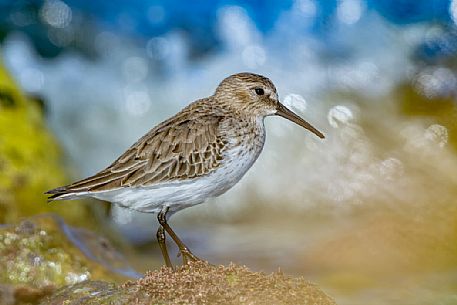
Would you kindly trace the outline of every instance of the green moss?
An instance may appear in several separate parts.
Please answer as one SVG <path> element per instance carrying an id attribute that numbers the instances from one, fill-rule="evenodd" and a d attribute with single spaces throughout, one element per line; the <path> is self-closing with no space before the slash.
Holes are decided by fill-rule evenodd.
<path id="1" fill-rule="evenodd" d="M 86 206 L 80 203 L 64 204 L 58 203 L 48 204 L 43 192 L 67 182 L 66 176 L 60 165 L 61 152 L 53 137 L 47 129 L 40 106 L 36 103 L 28 99 L 21 93 L 0 62 L 0 223 L 12 223 L 21 217 L 31 216 L 39 213 L 52 211 L 58 213 L 73 223 L 84 220 L 89 224 L 91 218 Z"/>

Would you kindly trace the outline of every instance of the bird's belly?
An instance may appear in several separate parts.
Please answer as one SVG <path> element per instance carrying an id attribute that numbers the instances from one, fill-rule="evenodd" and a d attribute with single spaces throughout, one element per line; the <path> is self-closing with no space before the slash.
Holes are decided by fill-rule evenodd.
<path id="1" fill-rule="evenodd" d="M 132 187 L 97 193 L 92 196 L 98 199 L 108 201 L 138 211 L 148 213 L 156 213 L 163 209 L 167 205 L 171 213 L 203 202 L 209 198 L 218 196 L 224 193 L 238 182 L 255 161 L 261 152 L 245 150 L 241 148 L 229 150 L 224 158 L 224 162 L 214 171 L 208 175 L 188 180 L 162 183 L 151 187 Z"/>
<path id="2" fill-rule="evenodd" d="M 161 184 L 151 187 L 132 187 L 119 189 L 111 191 L 94 194 L 97 199 L 106 200 L 124 207 L 146 213 L 156 213 L 160 211 L 166 206 L 170 207 L 170 212 L 174 212 L 203 202 L 206 198 L 210 197 L 210 191 L 211 187 L 205 179 L 194 179 L 196 180 Z"/>

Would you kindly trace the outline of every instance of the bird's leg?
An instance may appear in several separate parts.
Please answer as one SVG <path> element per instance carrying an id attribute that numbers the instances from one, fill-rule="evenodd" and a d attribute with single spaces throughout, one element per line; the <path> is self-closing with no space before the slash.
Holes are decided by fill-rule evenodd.
<path id="1" fill-rule="evenodd" d="M 168 252 L 167 247 L 165 241 L 165 233 L 164 228 L 160 225 L 157 231 L 157 234 L 156 234 L 159 245 L 160 248 L 165 262 L 166 266 L 170 268 L 173 268 Z"/>
<path id="2" fill-rule="evenodd" d="M 177 245 L 181 254 L 182 254 L 184 264 L 186 264 L 190 261 L 196 261 L 201 260 L 193 254 L 188 248 L 180 239 L 167 223 L 167 220 L 166 215 L 168 211 L 168 207 L 165 207 L 158 215 L 158 220 L 163 229 L 167 232 Z"/>

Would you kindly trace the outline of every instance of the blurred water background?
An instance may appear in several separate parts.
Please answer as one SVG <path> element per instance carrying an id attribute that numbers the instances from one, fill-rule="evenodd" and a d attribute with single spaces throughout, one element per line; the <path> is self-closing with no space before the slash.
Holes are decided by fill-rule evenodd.
<path id="1" fill-rule="evenodd" d="M 457 104 L 457 0 L 348 0 L 154 1 L 0 0 L 0 45 L 3 61 L 23 90 L 45 101 L 48 124 L 65 150 L 66 164 L 75 179 L 90 175 L 106 166 L 145 132 L 195 99 L 212 94 L 220 80 L 232 73 L 249 71 L 269 76 L 277 86 L 281 100 L 327 135 L 324 142 L 281 118 L 266 118 L 267 141 L 263 154 L 241 183 L 221 197 L 176 215 L 171 222 L 196 254 L 215 263 L 239 262 L 258 270 L 271 271 L 280 268 L 287 273 L 301 275 L 317 283 L 340 304 L 457 304 Z M 151 245 L 156 227 L 155 216 L 139 214 L 113 207 L 109 215 L 121 233 L 142 252 L 137 268 L 151 268 L 150 257 L 160 256 L 157 246 Z"/>

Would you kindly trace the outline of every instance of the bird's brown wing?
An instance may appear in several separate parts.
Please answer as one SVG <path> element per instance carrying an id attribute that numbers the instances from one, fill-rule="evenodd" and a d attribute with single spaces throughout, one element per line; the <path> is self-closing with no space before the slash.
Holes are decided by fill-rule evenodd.
<path id="1" fill-rule="evenodd" d="M 222 155 L 227 143 L 218 133 L 221 117 L 202 114 L 192 118 L 188 116 L 176 116 L 164 122 L 152 130 L 132 146 L 106 169 L 93 176 L 66 186 L 46 192 L 53 195 L 49 199 L 56 199 L 60 196 L 71 193 L 92 192 L 103 191 L 127 187 L 141 187 L 152 186 L 158 183 L 178 181 L 205 175 L 216 169 L 222 161 Z"/>

